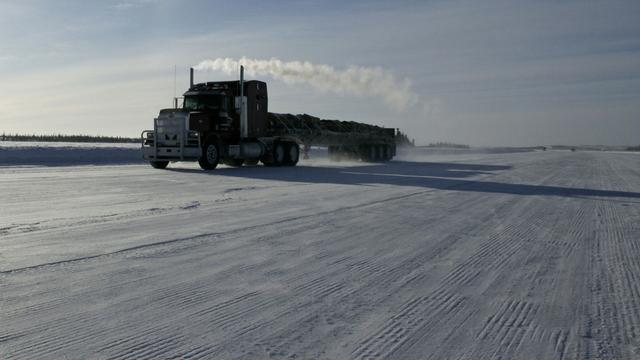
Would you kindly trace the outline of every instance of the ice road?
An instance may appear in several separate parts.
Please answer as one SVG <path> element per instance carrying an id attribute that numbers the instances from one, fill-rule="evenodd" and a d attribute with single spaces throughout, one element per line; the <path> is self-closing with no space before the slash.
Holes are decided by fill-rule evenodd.
<path id="1" fill-rule="evenodd" d="M 548 151 L 540 152 L 403 157 L 387 164 L 335 163 L 319 160 L 304 161 L 296 168 L 221 168 L 208 173 L 191 164 L 179 164 L 161 171 L 142 164 L 89 166 L 0 166 L 0 355 L 3 359 L 96 358 L 125 359 L 179 358 L 238 359 L 635 359 L 640 358 L 640 154 Z"/>

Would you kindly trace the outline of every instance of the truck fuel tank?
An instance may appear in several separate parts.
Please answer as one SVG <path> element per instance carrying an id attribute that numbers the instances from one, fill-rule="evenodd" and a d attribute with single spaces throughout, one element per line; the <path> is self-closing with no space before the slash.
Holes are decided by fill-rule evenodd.
<path id="1" fill-rule="evenodd" d="M 266 150 L 264 144 L 257 142 L 243 142 L 238 145 L 229 145 L 229 156 L 234 158 L 249 159 L 258 159 L 262 158 L 265 154 Z"/>

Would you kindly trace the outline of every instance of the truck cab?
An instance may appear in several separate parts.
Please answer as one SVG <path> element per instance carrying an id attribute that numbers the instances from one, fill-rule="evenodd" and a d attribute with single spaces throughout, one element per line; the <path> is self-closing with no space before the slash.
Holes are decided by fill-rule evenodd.
<path id="1" fill-rule="evenodd" d="M 240 166 L 244 164 L 256 164 L 260 161 L 269 166 L 296 165 L 299 155 L 299 147 L 297 139 L 270 136 L 267 126 L 268 110 L 267 84 L 258 80 L 244 81 L 241 76 L 241 81 L 208 82 L 193 84 L 193 74 L 190 87 L 183 95 L 182 107 L 161 110 L 159 116 L 154 119 L 154 129 L 143 132 L 143 156 L 153 167 L 164 168 L 172 161 L 198 161 L 203 169 L 213 169 L 221 162 L 231 166 Z"/>

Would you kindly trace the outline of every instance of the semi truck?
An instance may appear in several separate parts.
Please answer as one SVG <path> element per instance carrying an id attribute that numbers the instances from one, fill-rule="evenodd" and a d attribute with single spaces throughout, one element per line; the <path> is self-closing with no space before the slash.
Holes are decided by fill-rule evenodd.
<path id="1" fill-rule="evenodd" d="M 345 157 L 356 158 L 369 162 L 388 161 L 396 154 L 395 129 L 355 122 L 322 119 L 305 114 L 300 115 L 269 113 L 267 83 L 256 80 L 244 81 L 244 67 L 240 66 L 240 81 L 221 81 L 194 83 L 194 69 L 190 68 L 190 87 L 183 95 L 182 107 L 178 107 L 178 98 L 174 98 L 174 107 L 160 110 L 158 117 L 154 119 L 153 130 L 142 131 L 142 156 L 154 168 L 165 169 L 171 161 L 197 161 L 204 170 L 213 170 L 221 163 L 231 166 L 255 165 L 260 162 L 266 166 L 294 166 L 298 163 L 301 153 L 313 146 L 327 147 L 330 158 L 338 160 Z"/>

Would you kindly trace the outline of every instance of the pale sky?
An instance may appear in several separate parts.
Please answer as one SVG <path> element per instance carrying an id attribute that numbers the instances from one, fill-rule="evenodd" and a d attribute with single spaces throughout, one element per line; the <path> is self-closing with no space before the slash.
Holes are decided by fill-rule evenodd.
<path id="1" fill-rule="evenodd" d="M 558 144 L 592 144 L 625 145 L 640 144 L 640 0 L 573 1 L 471 1 L 250 1 L 240 2 L 148 0 L 101 1 L 6 1 L 0 2 L 0 132 L 39 133 L 74 133 L 133 136 L 150 127 L 160 108 L 171 106 L 174 93 L 174 65 L 177 69 L 177 94 L 183 93 L 188 85 L 188 68 L 203 60 L 224 57 L 303 61 L 329 65 L 340 71 L 351 66 L 380 67 L 399 80 L 410 79 L 412 92 L 420 98 L 418 105 L 400 110 L 375 97 L 324 92 L 305 84 L 289 84 L 267 77 L 271 112 L 307 113 L 324 118 L 358 121 L 399 128 L 421 143 L 445 141 L 474 145 L 519 146 Z M 196 81 L 230 80 L 234 77 L 219 71 L 197 72 Z"/>

